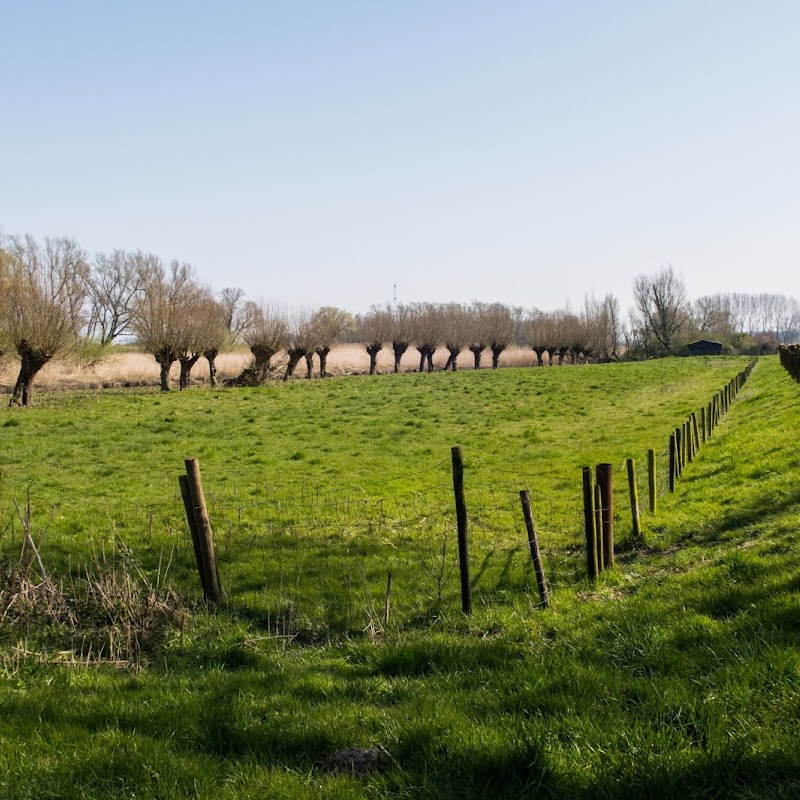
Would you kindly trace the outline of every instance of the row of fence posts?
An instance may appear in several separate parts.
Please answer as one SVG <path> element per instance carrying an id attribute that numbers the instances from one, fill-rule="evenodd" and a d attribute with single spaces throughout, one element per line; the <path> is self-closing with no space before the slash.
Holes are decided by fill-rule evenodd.
<path id="1" fill-rule="evenodd" d="M 185 459 L 186 475 L 179 475 L 179 484 L 189 527 L 204 599 L 209 605 L 218 605 L 223 597 L 216 562 L 212 530 L 202 485 L 198 459 Z M 464 487 L 464 469 L 461 448 L 457 446 L 451 449 L 453 485 L 455 499 L 462 608 L 463 613 L 471 614 L 472 605 L 468 543 L 468 520 Z M 542 608 L 549 608 L 549 590 L 541 557 L 528 490 L 521 490 L 520 495 L 523 517 Z M 391 586 L 391 572 L 387 577 L 384 621 L 388 624 Z"/>
<path id="2" fill-rule="evenodd" d="M 583 498 L 588 578 L 593 581 L 604 570 L 612 569 L 615 564 L 613 489 L 613 469 L 610 463 L 596 465 L 593 479 L 591 466 L 583 467 Z M 185 459 L 186 474 L 179 477 L 180 488 L 191 536 L 204 597 L 207 603 L 215 605 L 221 603 L 222 595 L 214 549 L 212 529 L 204 496 L 198 459 Z M 698 414 L 693 412 L 687 420 L 670 435 L 669 458 L 670 467 L 669 489 L 672 493 L 686 463 L 691 462 L 708 439 L 751 373 L 757 359 L 740 372 L 701 409 Z M 457 529 L 462 612 L 470 615 L 472 608 L 468 539 L 468 519 L 464 487 L 464 469 L 461 448 L 455 445 L 451 450 Z M 542 608 L 549 608 L 550 593 L 543 567 L 528 490 L 520 490 L 520 502 Z M 634 459 L 626 458 L 626 464 L 634 542 L 642 540 L 641 520 Z M 657 508 L 656 456 L 655 449 L 648 449 L 648 488 L 650 513 L 655 515 Z M 388 573 L 384 622 L 388 622 L 392 573 Z"/>
<path id="3" fill-rule="evenodd" d="M 588 578 L 593 581 L 599 573 L 614 566 L 613 470 L 610 463 L 596 465 L 593 483 L 591 466 L 583 466 L 583 497 Z M 758 359 L 754 359 L 724 387 L 714 395 L 711 401 L 697 412 L 692 412 L 687 420 L 670 435 L 669 454 L 669 491 L 674 492 L 676 480 L 681 476 L 685 463 L 692 462 L 712 433 L 749 377 Z M 635 461 L 627 457 L 626 464 L 632 523 L 631 531 L 634 541 L 642 541 L 642 534 Z M 656 454 L 652 447 L 648 452 L 648 488 L 650 513 L 655 515 L 657 508 Z"/>
<path id="4" fill-rule="evenodd" d="M 747 367 L 732 378 L 722 389 L 715 393 L 711 401 L 696 412 L 692 412 L 682 425 L 678 426 L 670 436 L 669 449 L 669 491 L 674 493 L 676 481 L 680 478 L 687 463 L 692 463 L 702 447 L 712 436 L 714 431 L 749 377 L 757 361 L 755 358 Z"/>

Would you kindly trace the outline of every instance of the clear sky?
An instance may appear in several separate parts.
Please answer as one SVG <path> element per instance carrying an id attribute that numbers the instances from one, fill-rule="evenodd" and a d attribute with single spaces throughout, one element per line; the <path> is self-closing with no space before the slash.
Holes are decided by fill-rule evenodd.
<path id="1" fill-rule="evenodd" d="M 241 286 L 251 296 L 307 305 L 337 305 L 356 311 L 390 300 L 395 282 L 399 301 L 494 300 L 546 309 L 612 290 L 627 308 L 634 276 L 672 262 L 694 297 L 717 291 L 771 291 L 800 296 L 800 2 L 672 0 L 618 2 L 421 0 L 298 0 L 294 2 L 51 2 L 0 0 L 0 228 L 5 232 L 75 236 L 88 251 L 134 247 L 190 262 L 212 287 Z"/>

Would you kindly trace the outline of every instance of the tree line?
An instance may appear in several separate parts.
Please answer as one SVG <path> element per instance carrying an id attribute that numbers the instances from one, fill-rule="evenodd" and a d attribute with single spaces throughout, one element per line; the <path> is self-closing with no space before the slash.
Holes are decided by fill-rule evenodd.
<path id="1" fill-rule="evenodd" d="M 623 316 L 618 299 L 610 294 L 600 299 L 588 296 L 579 310 L 544 311 L 495 303 L 419 303 L 376 306 L 358 317 L 335 307 L 290 310 L 275 303 L 249 301 L 241 289 L 227 288 L 217 293 L 200 281 L 190 263 L 174 260 L 166 264 L 159 256 L 141 251 L 116 250 L 91 256 L 70 237 L 46 237 L 40 242 L 28 235 L 0 239 L 0 353 L 17 358 L 20 367 L 9 403 L 29 405 L 36 375 L 49 360 L 77 351 L 101 353 L 119 339 L 132 340 L 159 363 L 161 390 L 168 391 L 170 370 L 177 361 L 180 366 L 179 389 L 188 387 L 193 368 L 203 358 L 208 364 L 210 386 L 217 386 L 216 358 L 225 348 L 246 345 L 252 353 L 251 362 L 230 384 L 255 386 L 278 374 L 287 381 L 304 361 L 307 378 L 312 376 L 315 357 L 321 378 L 326 376 L 328 353 L 343 340 L 362 344 L 369 358 L 369 374 L 375 374 L 380 351 L 390 349 L 395 373 L 407 351 L 416 350 L 420 372 L 433 371 L 435 351 L 445 348 L 448 356 L 444 369 L 456 370 L 459 354 L 470 352 L 475 370 L 490 359 L 492 368 L 498 368 L 502 353 L 512 346 L 530 348 L 538 365 L 572 363 L 675 354 L 691 337 L 714 336 L 732 347 L 743 347 L 748 336 L 772 337 L 776 342 L 797 337 L 800 326 L 800 304 L 792 298 L 773 294 L 718 294 L 689 302 L 683 282 L 670 266 L 634 279 L 634 307 Z"/>

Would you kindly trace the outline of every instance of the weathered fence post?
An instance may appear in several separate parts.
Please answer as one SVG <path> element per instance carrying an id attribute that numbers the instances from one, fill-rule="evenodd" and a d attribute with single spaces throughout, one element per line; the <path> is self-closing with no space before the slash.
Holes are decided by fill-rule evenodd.
<path id="1" fill-rule="evenodd" d="M 464 476 L 462 455 L 460 447 L 456 446 L 451 448 L 454 493 L 457 519 L 459 562 L 461 584 L 462 610 L 464 614 L 471 614 L 471 589 L 469 573 L 469 565 L 467 531 L 468 524 L 464 490 Z"/>
<path id="2" fill-rule="evenodd" d="M 596 547 L 595 516 L 591 468 L 587 466 L 582 468 L 583 484 L 583 501 L 587 562 L 587 573 L 590 581 L 594 581 L 598 573 L 598 565 Z"/>
<path id="3" fill-rule="evenodd" d="M 669 453 L 669 491 L 674 494 L 675 486 L 675 482 L 677 475 L 677 457 L 676 438 L 675 433 L 670 434 Z"/>
<path id="4" fill-rule="evenodd" d="M 521 490 L 520 496 L 530 549 L 533 562 L 541 604 L 545 608 L 549 608 L 549 594 L 542 562 L 531 509 L 529 494 L 527 490 Z"/>
<path id="5" fill-rule="evenodd" d="M 604 569 L 610 569 L 614 567 L 613 491 L 613 479 L 612 464 L 604 463 L 596 466 L 596 482 L 600 486 L 603 553 Z"/>
<path id="6" fill-rule="evenodd" d="M 695 455 L 699 452 L 701 444 L 698 426 L 698 422 L 696 413 L 692 412 L 691 416 L 692 428 L 694 443 L 695 447 L 694 448 Z"/>
<path id="7" fill-rule="evenodd" d="M 200 543 L 195 515 L 189 485 L 188 477 L 185 475 L 179 475 L 179 484 L 187 520 L 189 527 L 201 586 L 205 596 L 206 586 L 206 581 L 203 566 L 203 558 L 201 552 Z"/>
<path id="8" fill-rule="evenodd" d="M 204 597 L 208 603 L 219 604 L 222 598 L 215 556 L 212 531 L 202 485 L 198 459 L 186 459 L 185 464 L 191 504 L 196 525 L 197 537 L 202 566 L 202 574 Z"/>
<path id="9" fill-rule="evenodd" d="M 701 432 L 702 444 L 706 444 L 707 438 L 706 421 L 705 406 L 703 406 L 699 409 L 700 413 L 700 418 Z"/>
<path id="10" fill-rule="evenodd" d="M 602 503 L 600 485 L 595 481 L 594 488 L 595 531 L 595 549 L 598 565 L 598 572 L 604 571 L 605 565 L 603 548 L 602 525 Z"/>
<path id="11" fill-rule="evenodd" d="M 636 483 L 635 462 L 633 458 L 627 458 L 626 463 L 630 498 L 630 502 L 632 521 L 632 534 L 635 540 L 641 540 L 641 529 L 639 508 L 638 491 Z"/>
<path id="12" fill-rule="evenodd" d="M 714 425 L 712 414 L 712 402 L 709 402 L 707 406 L 706 412 L 707 426 L 707 438 L 711 439 L 713 431 Z"/>
<path id="13" fill-rule="evenodd" d="M 648 449 L 648 478 L 649 500 L 649 508 L 651 514 L 655 514 L 657 509 L 657 492 L 656 469 L 656 454 L 654 448 Z"/>

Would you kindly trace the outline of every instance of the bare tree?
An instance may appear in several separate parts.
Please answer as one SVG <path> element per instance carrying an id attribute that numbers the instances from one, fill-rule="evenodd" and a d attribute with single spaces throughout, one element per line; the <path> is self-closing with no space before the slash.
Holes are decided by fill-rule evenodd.
<path id="1" fill-rule="evenodd" d="M 461 304 L 451 303 L 437 308 L 437 312 L 441 321 L 441 325 L 444 332 L 444 342 L 449 355 L 445 368 L 445 372 L 449 369 L 456 372 L 457 366 L 457 359 L 462 350 L 466 349 L 470 342 L 470 324 L 469 313 Z"/>
<path id="2" fill-rule="evenodd" d="M 312 316 L 307 310 L 297 309 L 290 315 L 287 343 L 287 366 L 282 380 L 288 381 L 292 376 L 296 367 L 300 360 L 310 355 L 313 360 L 314 349 L 318 343 L 317 333 L 312 323 Z M 311 378 L 311 366 L 307 358 L 307 377 Z"/>
<path id="3" fill-rule="evenodd" d="M 727 335 L 733 334 L 732 321 L 732 316 L 730 308 L 730 297 L 722 294 L 699 297 L 692 305 L 692 322 L 700 334 Z"/>
<path id="4" fill-rule="evenodd" d="M 246 301 L 244 289 L 235 287 L 226 287 L 218 294 L 218 301 L 223 309 L 225 318 L 225 325 L 231 340 L 241 339 L 242 334 L 252 322 L 252 315 L 258 306 L 252 302 Z"/>
<path id="5" fill-rule="evenodd" d="M 352 316 L 347 312 L 335 307 L 325 306 L 317 310 L 311 319 L 310 323 L 314 329 L 315 342 L 314 351 L 319 358 L 320 372 L 321 378 L 327 377 L 327 357 L 332 349 L 343 340 L 345 334 L 354 322 Z"/>
<path id="6" fill-rule="evenodd" d="M 272 358 L 287 346 L 289 337 L 289 329 L 286 310 L 277 306 L 262 302 L 258 304 L 249 302 L 247 312 L 248 324 L 242 331 L 241 335 L 252 351 L 254 360 L 238 377 L 230 382 L 236 385 L 245 385 L 250 386 L 259 385 L 267 379 L 272 370 Z"/>
<path id="7" fill-rule="evenodd" d="M 377 357 L 386 342 L 391 339 L 392 329 L 392 317 L 391 310 L 373 306 L 367 314 L 357 320 L 359 334 L 370 359 L 369 375 L 375 374 L 377 366 Z"/>
<path id="8" fill-rule="evenodd" d="M 437 348 L 445 338 L 444 319 L 440 307 L 431 303 L 412 305 L 413 328 L 415 345 L 420 355 L 420 362 L 419 371 L 424 372 L 427 364 L 428 373 L 433 371 L 433 357 Z"/>
<path id="9" fill-rule="evenodd" d="M 178 359 L 180 367 L 179 390 L 188 389 L 191 371 L 199 359 L 205 355 L 209 363 L 209 376 L 211 385 L 216 387 L 216 358 L 228 335 L 224 310 L 214 298 L 212 292 L 207 287 L 195 286 L 182 297 L 183 307 L 183 318 L 179 327 Z"/>
<path id="10" fill-rule="evenodd" d="M 89 310 L 87 334 L 90 339 L 97 339 L 101 346 L 107 345 L 131 329 L 133 311 L 145 282 L 158 262 L 157 256 L 139 251 L 126 251 L 117 249 L 109 253 L 97 253 L 94 262 L 94 267 L 87 281 L 87 295 Z"/>
<path id="11" fill-rule="evenodd" d="M 488 316 L 486 304 L 474 301 L 468 309 L 468 348 L 473 355 L 474 369 L 480 370 L 482 354 L 488 346 L 491 337 L 488 328 Z"/>
<path id="12" fill-rule="evenodd" d="M 202 340 L 202 355 L 206 358 L 209 368 L 209 384 L 212 389 L 218 385 L 216 359 L 220 352 L 230 341 L 231 335 L 227 326 L 226 312 L 223 306 L 213 298 L 209 298 L 203 304 L 199 312 L 204 321 L 205 329 L 205 334 Z"/>
<path id="13" fill-rule="evenodd" d="M 20 359 L 20 369 L 12 394 L 10 405 L 30 405 L 34 378 L 44 365 L 56 356 L 65 353 L 77 340 L 89 271 L 89 266 L 86 255 L 75 240 L 67 237 L 53 238 L 46 237 L 41 247 L 30 234 L 23 237 L 9 237 L 7 242 L 4 328 L 6 340 Z"/>
<path id="14" fill-rule="evenodd" d="M 523 316 L 519 325 L 520 331 L 518 335 L 519 343 L 530 347 L 534 352 L 538 366 L 544 366 L 543 353 L 547 351 L 548 333 L 548 320 L 546 315 L 537 309 L 532 309 Z"/>
<path id="15" fill-rule="evenodd" d="M 652 274 L 636 276 L 634 283 L 634 298 L 636 307 L 648 330 L 667 354 L 673 353 L 675 340 L 686 324 L 689 317 L 689 307 L 684 283 L 675 273 L 671 265 Z"/>
<path id="16" fill-rule="evenodd" d="M 487 329 L 489 347 L 492 353 L 492 368 L 497 369 L 499 365 L 499 360 L 502 353 L 514 342 L 516 330 L 515 322 L 510 309 L 501 303 L 493 303 L 486 308 L 485 322 Z"/>
<path id="17" fill-rule="evenodd" d="M 190 324 L 191 311 L 196 302 L 200 290 L 195 281 L 193 268 L 187 263 L 173 261 L 166 270 L 160 262 L 153 265 L 152 273 L 145 282 L 143 291 L 134 309 L 132 328 L 142 349 L 153 355 L 160 367 L 160 386 L 162 391 L 169 391 L 169 373 L 172 365 L 187 348 L 187 328 Z"/>
<path id="18" fill-rule="evenodd" d="M 394 359 L 394 372 L 399 373 L 401 359 L 412 343 L 414 336 L 414 315 L 412 307 L 400 305 L 392 308 L 391 341 Z"/>

